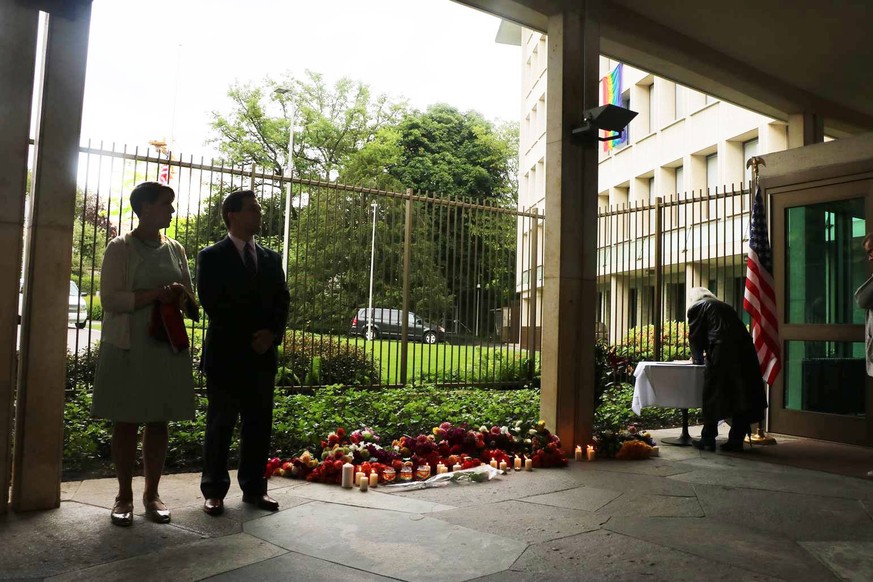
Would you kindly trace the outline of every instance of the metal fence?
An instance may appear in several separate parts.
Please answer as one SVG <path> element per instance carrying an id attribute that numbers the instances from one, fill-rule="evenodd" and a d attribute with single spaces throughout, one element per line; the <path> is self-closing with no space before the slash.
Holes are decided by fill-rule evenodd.
<path id="1" fill-rule="evenodd" d="M 461 198 L 447 198 L 429 194 L 386 191 L 298 177 L 289 178 L 260 168 L 225 165 L 191 157 L 169 160 L 154 149 L 93 147 L 90 143 L 80 153 L 72 280 L 84 296 L 78 309 L 71 298 L 71 321 L 87 320 L 68 342 L 74 359 L 86 359 L 98 346 L 100 327 L 99 281 L 103 250 L 109 239 L 132 229 L 137 224 L 128 203 L 129 192 L 137 183 L 166 176 L 176 193 L 176 215 L 167 233 L 185 246 L 193 275 L 197 251 L 225 236 L 219 205 L 226 194 L 237 189 L 254 189 L 264 212 L 259 243 L 286 256 L 291 303 L 288 331 L 281 351 L 278 384 L 295 390 L 340 383 L 371 387 L 432 383 L 437 385 L 518 387 L 530 384 L 539 375 L 538 332 L 528 333 L 542 307 L 533 300 L 522 320 L 521 297 L 532 273 L 541 272 L 541 247 L 519 235 L 542 223 L 542 215 Z M 196 364 L 206 324 L 204 319 L 189 328 Z M 373 327 L 385 322 L 368 342 L 366 319 L 371 293 L 371 263 Z M 379 323 L 380 312 L 395 314 Z M 395 334 L 387 323 L 401 323 Z"/>
<path id="2" fill-rule="evenodd" d="M 749 319 L 742 306 L 745 281 L 745 258 L 749 232 L 751 200 L 749 189 L 732 187 L 722 192 L 702 191 L 600 209 L 598 221 L 598 274 L 597 337 L 615 347 L 617 355 L 636 360 L 669 360 L 690 358 L 685 321 L 688 293 L 692 287 L 706 287 L 721 299 L 732 305 L 747 323 Z"/>

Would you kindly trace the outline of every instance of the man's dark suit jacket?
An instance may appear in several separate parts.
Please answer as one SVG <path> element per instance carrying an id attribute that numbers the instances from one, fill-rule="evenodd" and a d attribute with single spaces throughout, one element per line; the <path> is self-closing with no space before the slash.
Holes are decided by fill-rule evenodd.
<path id="1" fill-rule="evenodd" d="M 198 255 L 197 288 L 201 303 L 209 318 L 202 357 L 201 366 L 208 379 L 232 380 L 249 375 L 256 370 L 275 369 L 277 365 L 277 346 L 282 342 L 290 304 L 290 296 L 279 254 L 255 244 L 257 256 L 257 274 L 255 279 L 249 275 L 233 242 L 228 236 L 217 243 L 202 250 Z M 276 338 L 273 346 L 263 355 L 257 355 L 251 347 L 252 335 L 260 329 L 270 329 Z"/>

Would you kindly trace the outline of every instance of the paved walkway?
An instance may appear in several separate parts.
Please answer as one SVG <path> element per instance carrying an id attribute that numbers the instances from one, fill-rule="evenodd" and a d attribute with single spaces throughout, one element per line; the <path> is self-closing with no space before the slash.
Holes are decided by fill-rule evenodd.
<path id="1" fill-rule="evenodd" d="M 873 580 L 873 482 L 864 479 L 757 461 L 755 453 L 731 456 L 663 445 L 661 458 L 644 461 L 571 462 L 570 468 L 513 473 L 491 482 L 401 493 L 379 488 L 367 492 L 275 478 L 270 483 L 271 493 L 282 505 L 275 515 L 243 505 L 237 492 L 227 499 L 225 515 L 213 519 L 201 511 L 197 474 L 169 475 L 162 482 L 162 497 L 173 510 L 172 525 L 156 525 L 138 515 L 131 529 L 110 526 L 108 511 L 116 490 L 112 479 L 64 483 L 61 509 L 0 517 L 0 579 L 183 581 L 193 580 L 430 581 L 664 580 L 787 581 Z"/>

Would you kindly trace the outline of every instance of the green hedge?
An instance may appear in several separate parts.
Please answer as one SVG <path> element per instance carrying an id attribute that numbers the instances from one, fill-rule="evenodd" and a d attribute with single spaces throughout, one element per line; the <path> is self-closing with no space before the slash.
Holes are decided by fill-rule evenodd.
<path id="1" fill-rule="evenodd" d="M 428 433 L 441 422 L 495 425 L 506 425 L 521 421 L 526 425 L 535 424 L 539 416 L 539 393 L 535 390 L 494 391 L 477 389 L 465 390 L 451 390 L 432 388 L 414 388 L 367 390 L 346 390 L 341 387 L 318 389 L 312 394 L 289 394 L 277 392 L 275 397 L 272 448 L 284 455 L 295 454 L 305 448 L 319 450 L 320 441 L 340 425 L 352 430 L 367 424 L 389 441 L 400 436 Z M 64 464 L 65 478 L 111 474 L 110 448 L 111 426 L 109 422 L 90 418 L 91 395 L 89 390 L 77 387 L 68 397 L 65 408 Z M 166 465 L 168 471 L 200 470 L 205 422 L 206 399 L 199 395 L 195 420 L 172 423 Z M 231 457 L 235 457 L 238 437 L 232 441 Z"/>

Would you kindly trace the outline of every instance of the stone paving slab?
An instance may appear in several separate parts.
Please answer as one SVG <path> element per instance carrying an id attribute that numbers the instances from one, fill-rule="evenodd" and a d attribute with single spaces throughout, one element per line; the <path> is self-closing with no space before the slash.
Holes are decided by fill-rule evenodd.
<path id="1" fill-rule="evenodd" d="M 612 464 L 594 462 L 588 464 L 581 470 L 572 470 L 570 474 L 576 479 L 577 483 L 585 486 L 628 493 L 693 497 L 695 494 L 692 484 L 646 474 L 639 474 L 629 477 L 626 473 L 609 470 Z M 600 465 L 606 466 L 608 470 L 598 470 Z"/>
<path id="2" fill-rule="evenodd" d="M 834 572 L 840 579 L 855 582 L 868 582 L 873 579 L 873 543 L 869 542 L 801 542 L 799 544 Z"/>
<path id="3" fill-rule="evenodd" d="M 605 529 L 700 557 L 710 561 L 758 573 L 794 581 L 822 582 L 834 579 L 830 571 L 794 542 L 785 538 L 708 518 L 668 518 L 614 517 L 604 525 Z"/>
<path id="4" fill-rule="evenodd" d="M 394 511 L 417 514 L 426 514 L 438 511 L 454 509 L 454 506 L 447 505 L 428 500 L 422 500 L 389 494 L 389 488 L 379 487 L 363 492 L 356 488 L 344 489 L 336 485 L 331 485 L 315 483 L 306 483 L 306 485 L 294 490 L 294 495 L 308 499 L 351 506 Z"/>
<path id="5" fill-rule="evenodd" d="M 192 506 L 172 510 L 172 525 L 209 537 L 219 537 L 242 532 L 242 527 L 245 522 L 261 518 L 274 513 L 249 504 L 242 503 L 241 500 L 228 500 L 225 505 L 225 511 L 219 516 L 209 516 L 202 509 L 202 505 Z M 271 491 L 271 495 L 280 503 L 280 512 L 310 502 L 312 500 L 291 495 L 293 489 L 285 490 Z"/>
<path id="6" fill-rule="evenodd" d="M 405 513 L 317 502 L 313 502 L 248 523 L 244 527 L 246 532 L 286 549 L 329 561 L 338 562 L 376 574 L 408 580 L 433 581 L 456 581 L 467 580 L 507 569 L 526 548 L 524 543 L 450 524 L 437 519 Z"/>
<path id="7" fill-rule="evenodd" d="M 579 465 L 600 471 L 605 471 L 623 474 L 642 475 L 648 475 L 662 477 L 680 474 L 689 471 L 679 463 L 668 461 L 657 457 L 644 460 L 636 460 L 632 461 L 626 460 L 604 459 L 599 459 L 590 463 L 575 463 Z M 571 470 L 573 467 L 574 461 L 571 461 Z"/>
<path id="8" fill-rule="evenodd" d="M 663 495 L 631 494 L 623 494 L 596 511 L 597 515 L 610 516 L 677 517 L 704 517 L 704 512 L 696 497 L 690 497 Z"/>
<path id="9" fill-rule="evenodd" d="M 295 581 L 318 582 L 334 582 L 346 580 L 352 580 L 356 582 L 389 582 L 396 579 L 381 576 L 294 552 L 287 552 L 286 554 L 258 563 L 209 578 L 209 582 L 247 582 L 251 581 L 266 582 L 282 582 Z"/>
<path id="10" fill-rule="evenodd" d="M 844 540 L 850 531 L 852 539 L 873 539 L 873 522 L 859 500 L 747 489 L 740 489 L 709 485 L 696 485 L 695 490 L 707 517 L 756 529 L 760 531 L 779 535 L 788 539 L 813 541 L 818 540 Z"/>
<path id="11" fill-rule="evenodd" d="M 718 485 L 738 488 L 755 489 L 843 498 L 873 500 L 873 482 L 864 480 L 800 469 L 786 468 L 785 472 L 777 472 L 769 470 L 757 470 L 757 466 L 764 463 L 746 463 L 735 467 L 713 468 L 697 468 L 693 471 L 670 476 L 672 480 L 703 485 Z"/>
<path id="12" fill-rule="evenodd" d="M 434 518 L 471 529 L 505 537 L 528 543 L 536 543 L 564 537 L 598 529 L 610 517 L 596 515 L 590 512 L 528 503 L 520 501 L 507 501 L 499 503 L 466 507 L 434 514 Z"/>
<path id="13" fill-rule="evenodd" d="M 603 530 L 592 532 L 531 546 L 511 568 L 511 573 L 520 572 L 534 577 L 520 578 L 503 573 L 483 579 L 488 581 L 537 580 L 572 580 L 580 582 L 622 581 L 673 582 L 680 580 L 697 580 L 733 582 L 744 581 L 777 582 L 777 578 L 739 568 L 716 563 L 688 553 L 645 541 Z"/>
<path id="14" fill-rule="evenodd" d="M 520 499 L 533 495 L 553 492 L 578 487 L 578 482 L 567 469 L 541 469 L 530 472 L 522 471 L 500 476 L 489 482 L 473 484 L 450 484 L 444 487 L 406 492 L 399 492 L 394 495 L 445 504 L 455 507 L 460 507 Z"/>
<path id="15" fill-rule="evenodd" d="M 255 537 L 243 533 L 215 539 L 204 540 L 163 549 L 122 560 L 99 565 L 47 579 L 53 582 L 64 582 L 82 580 L 90 582 L 116 582 L 120 580 L 136 580 L 140 582 L 165 582 L 169 580 L 176 582 L 192 582 L 258 562 L 286 553 L 284 549 L 275 546 Z"/>
<path id="16" fill-rule="evenodd" d="M 130 528 L 119 528 L 111 524 L 108 510 L 72 502 L 63 502 L 59 509 L 37 512 L 0 516 L 0 535 L 3 549 L 0 553 L 0 578 L 41 578 L 133 556 L 199 540 L 201 536 L 171 526 L 155 524 L 144 520 L 136 520 Z"/>
<path id="17" fill-rule="evenodd" d="M 589 511 L 596 511 L 621 495 L 621 492 L 591 487 L 580 486 L 575 488 L 547 494 L 530 496 L 525 498 L 526 502 L 565 508 Z"/>

